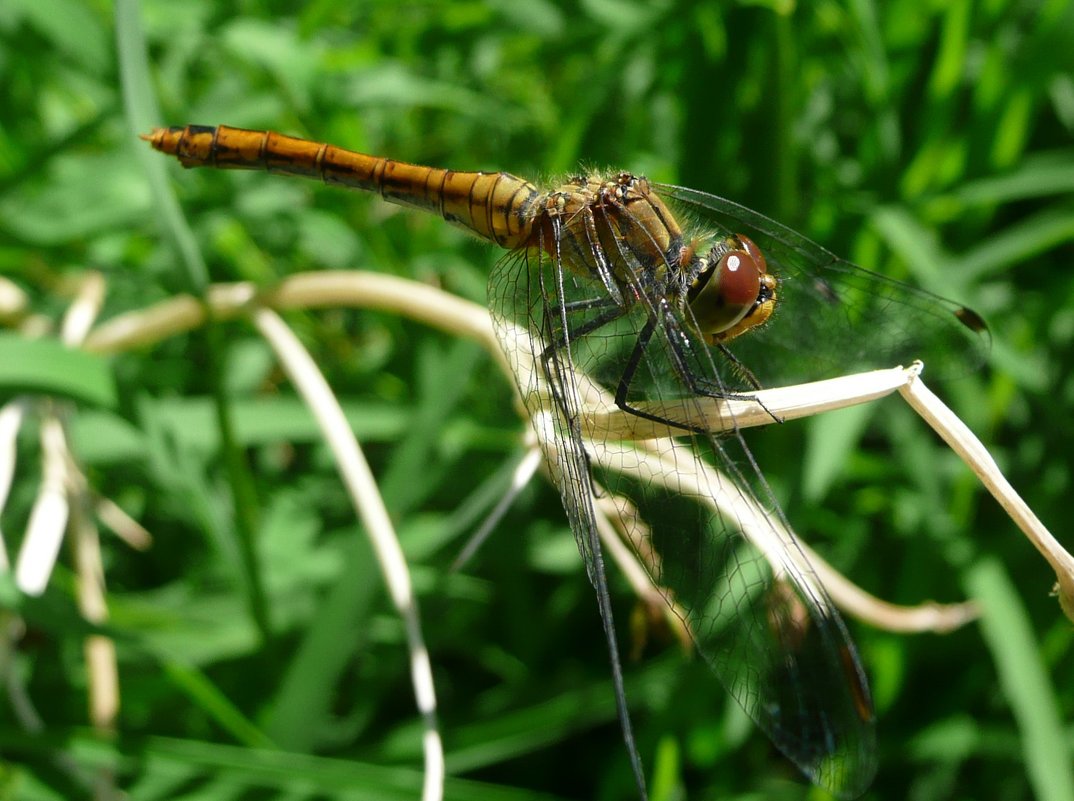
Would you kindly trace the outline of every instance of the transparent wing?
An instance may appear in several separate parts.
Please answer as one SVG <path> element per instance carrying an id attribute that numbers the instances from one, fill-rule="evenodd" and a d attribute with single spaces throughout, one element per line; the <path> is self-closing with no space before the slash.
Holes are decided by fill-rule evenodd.
<path id="1" fill-rule="evenodd" d="M 555 288 L 556 272 L 542 269 L 542 261 L 525 250 L 511 253 L 500 259 L 489 278 L 489 303 L 497 336 L 515 377 L 540 442 L 547 467 L 557 487 L 589 577 L 595 589 L 608 647 L 620 721 L 641 798 L 647 798 L 644 775 L 634 740 L 627 707 L 610 600 L 592 504 L 593 486 L 580 423 L 584 396 L 569 358 L 543 359 L 542 338 L 554 339 L 555 316 L 548 313 L 548 307 L 559 296 Z"/>
<path id="2" fill-rule="evenodd" d="M 978 368 L 986 357 L 991 342 L 985 323 L 972 310 L 925 291 L 857 267 L 788 228 L 730 200 L 687 188 L 658 184 L 658 193 L 699 229 L 729 234 L 745 234 L 759 245 L 778 281 L 776 311 L 768 324 L 730 343 L 731 352 L 752 370 L 763 386 L 782 386 L 868 369 L 890 367 L 920 359 L 931 377 L 961 375 Z"/>
<path id="3" fill-rule="evenodd" d="M 629 398 L 639 394 L 649 401 L 690 397 L 698 379 L 718 388 L 725 384 L 707 348 L 697 348 L 675 310 L 644 294 L 644 281 L 636 281 L 623 296 L 640 299 L 626 307 L 617 307 L 597 280 L 565 270 L 555 260 L 534 250 L 502 259 L 491 276 L 489 298 L 497 330 L 519 382 L 521 393 L 550 454 L 550 467 L 591 578 L 600 591 L 602 580 L 592 501 L 594 481 L 608 494 L 630 499 L 640 512 L 628 535 L 630 544 L 673 610 L 682 617 L 700 653 L 731 694 L 782 751 L 817 783 L 846 798 L 864 791 L 875 771 L 875 741 L 871 700 L 855 649 L 841 620 L 797 544 L 740 435 L 717 438 L 699 432 L 646 443 L 599 441 L 587 436 L 583 411 L 608 406 L 630 372 Z M 701 411 L 687 404 L 685 425 L 701 427 Z"/>

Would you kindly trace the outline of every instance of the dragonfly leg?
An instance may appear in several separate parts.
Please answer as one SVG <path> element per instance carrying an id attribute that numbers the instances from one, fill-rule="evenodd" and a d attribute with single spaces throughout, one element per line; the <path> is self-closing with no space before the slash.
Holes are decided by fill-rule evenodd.
<path id="1" fill-rule="evenodd" d="M 596 220 L 592 206 L 588 205 L 582 211 L 586 243 L 589 251 L 592 255 L 598 276 L 611 298 L 617 303 L 622 304 L 622 295 L 619 285 L 615 278 L 614 271 L 599 237 Z"/>
<path id="2" fill-rule="evenodd" d="M 750 400 L 758 404 L 772 419 L 776 424 L 782 424 L 786 420 L 770 410 L 761 399 L 753 395 L 729 393 L 724 389 L 717 386 L 711 381 L 702 376 L 697 378 L 697 390 L 699 394 L 709 397 L 734 400 Z M 721 354 L 731 363 L 734 368 L 750 385 L 755 392 L 765 389 L 750 369 L 745 365 L 722 343 L 717 346 Z M 706 386 L 715 387 L 707 390 Z"/>
<path id="3" fill-rule="evenodd" d="M 590 202 L 580 202 L 584 187 L 577 192 L 560 191 L 552 194 L 546 202 L 547 213 L 552 226 L 551 241 L 554 245 L 553 259 L 559 270 L 570 264 L 572 269 L 580 269 L 597 278 L 611 299 L 620 305 L 623 301 L 623 294 L 615 276 L 615 270 L 601 241 L 596 217 Z"/>
<path id="4" fill-rule="evenodd" d="M 613 299 L 606 297 L 599 297 L 582 300 L 568 301 L 561 304 L 549 304 L 548 309 L 551 314 L 558 314 L 561 310 L 569 313 L 592 310 L 600 310 L 620 306 Z"/>
<path id="5" fill-rule="evenodd" d="M 571 386 L 572 381 L 569 346 L 572 341 L 583 337 L 624 315 L 628 309 L 613 297 L 584 299 L 576 301 L 566 300 L 565 277 L 562 248 L 564 231 L 561 218 L 552 218 L 553 238 L 551 243 L 546 244 L 542 235 L 538 244 L 538 253 L 550 253 L 552 271 L 538 270 L 540 295 L 543 299 L 544 311 L 541 322 L 542 339 L 547 343 L 538 358 L 554 403 L 572 429 L 579 425 L 579 411 L 572 408 L 572 401 L 562 393 L 562 388 Z M 597 316 L 573 328 L 568 321 L 568 314 L 586 310 L 600 310 Z M 566 354 L 565 360 L 556 356 L 562 351 Z"/>
<path id="6" fill-rule="evenodd" d="M 683 340 L 672 316 L 663 303 L 659 309 L 654 309 L 639 334 L 618 384 L 615 395 L 615 404 L 623 411 L 656 422 L 696 433 L 708 433 L 708 429 L 658 415 L 630 405 L 628 398 L 630 387 L 646 350 L 658 325 L 663 325 L 667 330 L 666 340 L 671 354 L 671 361 L 680 378 L 692 394 L 723 400 L 746 400 L 758 403 L 777 423 L 783 420 L 769 410 L 755 396 L 733 392 L 706 379 L 702 380 L 689 368 Z"/>
<path id="7" fill-rule="evenodd" d="M 540 359 L 545 375 L 552 387 L 557 385 L 552 372 L 555 367 L 552 363 L 559 352 L 568 350 L 570 342 L 575 339 L 579 339 L 597 330 L 621 317 L 627 312 L 626 308 L 610 302 L 604 303 L 600 299 L 592 301 L 566 302 L 558 307 L 561 320 L 565 321 L 567 313 L 585 309 L 606 307 L 599 315 L 572 330 L 565 324 L 549 338 L 549 342 L 541 352 Z M 560 408 L 566 411 L 561 404 Z"/>
<path id="8" fill-rule="evenodd" d="M 763 389 L 762 385 L 750 369 L 735 356 L 725 344 L 720 343 L 716 346 L 720 352 L 735 368 L 746 380 L 755 391 L 759 391 Z"/>

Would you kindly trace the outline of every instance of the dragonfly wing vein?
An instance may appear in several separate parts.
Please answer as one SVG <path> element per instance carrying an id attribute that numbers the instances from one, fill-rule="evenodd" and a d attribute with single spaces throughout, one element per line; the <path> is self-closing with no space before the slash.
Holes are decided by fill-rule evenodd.
<path id="1" fill-rule="evenodd" d="M 503 258 L 492 274 L 489 297 L 498 332 L 511 356 L 525 404 L 550 441 L 550 466 L 592 581 L 600 566 L 592 497 L 594 482 L 610 495 L 630 500 L 643 522 L 625 538 L 669 605 L 683 619 L 701 656 L 750 716 L 809 777 L 840 795 L 851 796 L 865 788 L 875 772 L 875 740 L 871 703 L 863 673 L 847 631 L 807 561 L 739 434 L 720 438 L 669 428 L 669 439 L 642 443 L 587 439 L 582 412 L 587 405 L 614 405 L 613 393 L 654 402 L 686 399 L 686 426 L 704 420 L 696 400 L 696 386 L 726 388 L 709 348 L 698 344 L 680 310 L 649 294 L 644 280 L 627 278 L 624 294 L 641 300 L 616 315 L 591 299 L 601 291 L 600 280 L 573 272 L 537 250 Z M 634 372 L 625 391 L 620 385 L 627 366 Z M 529 343 L 518 348 L 519 330 Z"/>
<path id="2" fill-rule="evenodd" d="M 856 266 L 787 227 L 730 200 L 696 190 L 658 184 L 659 194 L 705 230 L 745 234 L 765 252 L 770 271 L 777 275 L 779 300 L 772 321 L 729 345 L 736 357 L 753 371 L 761 384 L 769 387 L 791 385 L 862 370 L 908 365 L 915 360 L 923 361 L 930 375 L 948 377 L 964 375 L 978 368 L 987 357 L 991 342 L 987 327 L 973 311 L 937 295 Z"/>

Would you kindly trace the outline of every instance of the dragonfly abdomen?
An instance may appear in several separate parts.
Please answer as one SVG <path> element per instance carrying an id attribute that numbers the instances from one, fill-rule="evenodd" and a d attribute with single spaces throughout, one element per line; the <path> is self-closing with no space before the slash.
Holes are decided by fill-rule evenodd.
<path id="1" fill-rule="evenodd" d="M 178 158 L 185 168 L 205 166 L 227 169 L 259 169 L 277 173 L 322 179 L 325 183 L 342 185 L 375 193 L 391 202 L 437 213 L 446 220 L 510 250 L 531 242 L 533 222 L 543 196 L 532 183 L 506 173 L 464 172 L 421 166 L 351 151 L 330 145 L 267 131 L 254 131 L 231 127 L 190 125 L 183 127 L 157 128 L 144 137 L 155 149 Z"/>

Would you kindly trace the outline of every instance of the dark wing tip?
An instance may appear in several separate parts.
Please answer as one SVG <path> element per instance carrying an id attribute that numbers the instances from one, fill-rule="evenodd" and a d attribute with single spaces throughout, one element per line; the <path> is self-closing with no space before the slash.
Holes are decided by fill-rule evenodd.
<path id="1" fill-rule="evenodd" d="M 956 318 L 966 327 L 975 333 L 988 334 L 989 330 L 988 325 L 978 313 L 967 307 L 959 307 L 954 313 Z"/>

